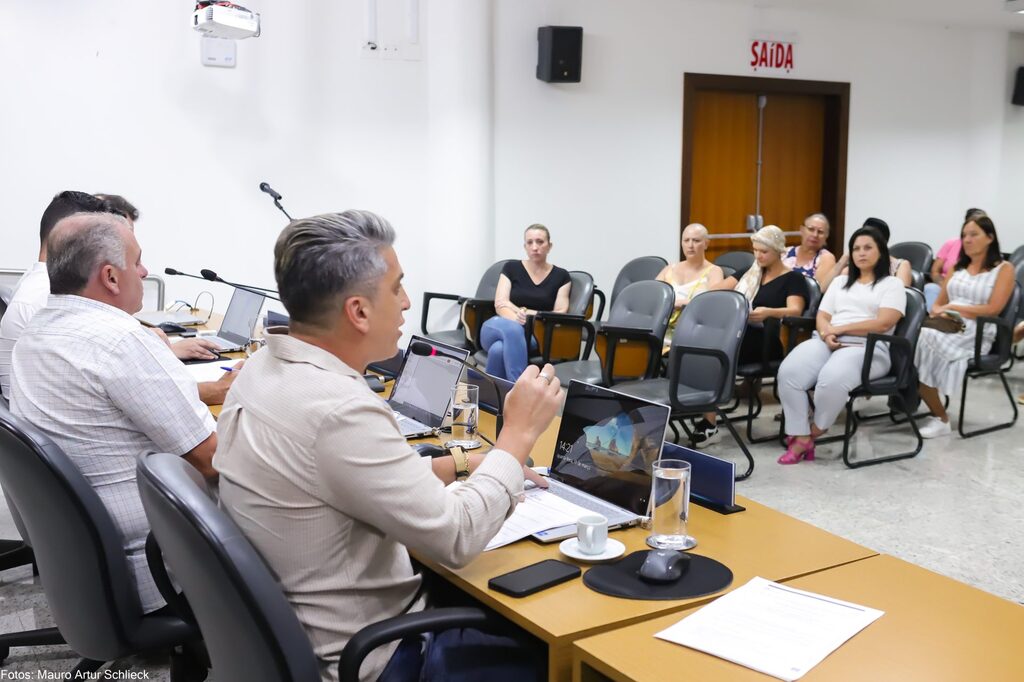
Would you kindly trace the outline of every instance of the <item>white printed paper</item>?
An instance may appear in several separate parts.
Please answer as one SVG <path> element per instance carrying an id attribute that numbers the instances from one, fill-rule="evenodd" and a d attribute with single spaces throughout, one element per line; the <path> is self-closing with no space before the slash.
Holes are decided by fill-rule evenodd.
<path id="1" fill-rule="evenodd" d="M 658 633 L 656 637 L 701 651 L 786 681 L 797 680 L 853 636 L 883 615 L 881 611 L 797 589 L 756 577 L 745 585 L 719 598 L 672 626 Z"/>
<path id="2" fill-rule="evenodd" d="M 500 547 L 530 536 L 535 533 L 557 527 L 576 523 L 578 518 L 592 512 L 556 496 L 546 490 L 537 488 L 526 491 L 524 501 L 519 503 L 511 516 L 506 520 L 496 536 L 485 546 L 485 551 Z"/>

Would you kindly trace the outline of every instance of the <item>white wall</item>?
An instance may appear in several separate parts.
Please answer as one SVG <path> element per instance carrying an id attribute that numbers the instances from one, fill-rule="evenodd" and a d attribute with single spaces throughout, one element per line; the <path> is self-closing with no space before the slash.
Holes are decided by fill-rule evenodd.
<path id="1" fill-rule="evenodd" d="M 656 253 L 672 260 L 678 249 L 683 76 L 684 72 L 749 75 L 749 41 L 755 32 L 797 33 L 795 71 L 774 77 L 851 82 L 851 95 L 846 217 L 849 225 L 872 214 L 888 219 L 897 241 L 918 239 L 938 245 L 956 230 L 967 205 L 998 206 L 1006 215 L 996 217 L 997 225 L 1018 226 L 1024 218 L 1024 205 L 999 190 L 999 173 L 1021 175 L 1024 156 L 1003 156 L 1003 120 L 1006 104 L 1007 32 L 883 22 L 862 17 L 752 8 L 742 4 L 677 0 L 498 0 L 496 48 L 495 150 L 497 254 L 514 253 L 522 226 L 538 220 L 552 228 L 558 263 L 591 270 L 599 284 L 609 288 L 619 267 L 631 257 Z M 549 24 L 584 27 L 583 75 L 581 84 L 548 85 L 535 79 L 536 27 Z"/>
<path id="2" fill-rule="evenodd" d="M 424 1 L 421 19 L 425 49 L 423 61 L 383 61 L 362 59 L 365 2 L 257 0 L 245 4 L 263 13 L 263 36 L 238 42 L 238 67 L 227 71 L 199 65 L 199 36 L 188 27 L 192 3 L 185 1 L 126 5 L 123 0 L 50 0 L 41 3 L 3 4 L 0 15 L 0 89 L 0 185 L 8 189 L 0 266 L 23 268 L 36 259 L 38 218 L 54 193 L 64 188 L 121 193 L 141 209 L 138 234 L 149 270 L 160 274 L 167 265 L 192 272 L 211 267 L 228 279 L 273 287 L 272 246 L 286 220 L 256 186 L 265 179 L 284 195 L 284 205 L 294 217 L 349 208 L 366 208 L 387 217 L 400 233 L 397 247 L 415 307 L 425 289 L 472 291 L 480 274 L 475 266 L 451 267 L 450 263 L 490 256 L 490 37 L 490 4 L 444 0 Z M 181 278 L 167 278 L 170 299 L 212 288 L 222 311 L 231 290 Z M 419 326 L 416 307 L 406 317 Z M 458 35 L 477 36 L 472 41 L 448 39 Z M 464 231 L 470 242 L 459 246 Z"/>

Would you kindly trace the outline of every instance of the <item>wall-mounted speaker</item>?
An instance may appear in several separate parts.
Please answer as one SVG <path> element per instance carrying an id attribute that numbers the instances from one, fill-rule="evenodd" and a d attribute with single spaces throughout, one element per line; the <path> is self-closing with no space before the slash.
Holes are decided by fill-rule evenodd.
<path id="1" fill-rule="evenodd" d="M 583 34 L 583 27 L 555 26 L 538 27 L 538 58 L 536 77 L 540 80 L 551 83 L 577 83 L 581 81 L 582 44 Z"/>
<path id="2" fill-rule="evenodd" d="M 1015 84 L 1012 97 L 1012 104 L 1020 106 L 1024 106 L 1024 67 L 1018 67 L 1016 75 Z"/>

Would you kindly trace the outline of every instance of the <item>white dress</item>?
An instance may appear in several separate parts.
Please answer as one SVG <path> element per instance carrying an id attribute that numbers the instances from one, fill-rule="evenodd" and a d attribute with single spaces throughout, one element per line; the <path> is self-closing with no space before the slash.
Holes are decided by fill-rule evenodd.
<path id="1" fill-rule="evenodd" d="M 937 388 L 940 393 L 953 396 L 960 390 L 968 362 L 973 356 L 977 321 L 964 317 L 965 330 L 958 334 L 943 333 L 937 330 L 925 328 L 921 330 L 917 346 L 915 362 L 921 383 Z M 956 270 L 948 282 L 947 289 L 950 303 L 964 305 L 982 305 L 989 301 L 1000 270 L 1007 262 L 1003 261 L 993 269 L 971 276 L 966 269 Z M 983 353 L 990 349 L 996 335 L 996 328 L 992 325 L 986 325 L 984 333 Z"/>

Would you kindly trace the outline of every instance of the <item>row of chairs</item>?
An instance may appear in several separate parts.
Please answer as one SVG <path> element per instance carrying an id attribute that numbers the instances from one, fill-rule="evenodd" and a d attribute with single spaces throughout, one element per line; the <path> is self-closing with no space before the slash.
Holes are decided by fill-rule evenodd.
<path id="1" fill-rule="evenodd" d="M 81 657 L 73 676 L 96 671 L 106 662 L 135 654 L 171 650 L 171 679 L 176 682 L 205 679 L 211 662 L 218 679 L 276 682 L 319 682 L 321 673 L 311 643 L 271 570 L 232 520 L 216 505 L 201 475 L 181 457 L 165 453 L 149 453 L 139 458 L 137 478 L 140 494 L 152 530 L 146 548 L 149 565 L 171 611 L 143 614 L 115 523 L 94 489 L 66 454 L 43 434 L 0 406 L 0 479 L 19 530 L 30 542 L 38 561 L 39 575 L 56 628 L 0 635 L 0 663 L 9 655 L 10 647 L 66 643 Z M 341 681 L 357 681 L 362 660 L 378 646 L 416 634 L 463 627 L 491 630 L 504 626 L 494 615 L 477 608 L 437 608 L 389 619 L 361 629 L 343 650 L 338 664 Z M 184 593 L 177 594 L 164 567 L 164 560 Z"/>

